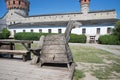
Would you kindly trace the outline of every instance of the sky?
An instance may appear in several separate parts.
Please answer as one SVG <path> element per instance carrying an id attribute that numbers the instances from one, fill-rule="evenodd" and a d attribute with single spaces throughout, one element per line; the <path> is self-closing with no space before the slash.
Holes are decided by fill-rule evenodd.
<path id="1" fill-rule="evenodd" d="M 30 2 L 30 8 L 29 15 L 34 15 L 49 14 L 64 13 L 79 12 L 80 12 L 80 5 L 79 0 L 29 0 Z M 120 19 L 120 0 L 91 0 L 90 5 L 90 11 L 95 11 L 104 10 L 108 10 L 115 9 L 117 13 L 117 18 Z M 4 15 L 7 11 L 6 7 L 5 0 L 0 0 L 0 19 L 3 15 L 4 17 Z"/>

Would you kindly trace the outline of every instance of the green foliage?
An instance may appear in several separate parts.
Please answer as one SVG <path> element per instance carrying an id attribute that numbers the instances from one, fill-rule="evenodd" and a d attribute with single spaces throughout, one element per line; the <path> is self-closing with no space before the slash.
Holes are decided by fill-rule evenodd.
<path id="1" fill-rule="evenodd" d="M 2 33 L 0 33 L 0 39 L 2 39 Z"/>
<path id="2" fill-rule="evenodd" d="M 86 43 L 86 36 L 84 35 L 70 34 L 70 41 L 68 42 L 75 43 Z"/>
<path id="3" fill-rule="evenodd" d="M 40 40 L 38 39 L 42 36 L 40 35 L 45 35 L 45 36 L 49 34 L 50 35 L 49 33 L 40 33 L 26 32 L 19 32 L 21 33 L 16 33 L 14 36 L 15 39 L 20 40 Z M 85 43 L 86 41 L 86 36 L 85 35 L 81 35 L 71 34 L 70 37 L 70 42 L 75 43 Z M 52 33 L 50 34 L 54 34 L 56 33 Z"/>
<path id="4" fill-rule="evenodd" d="M 75 70 L 74 76 L 74 80 L 79 80 L 81 78 L 85 77 L 85 74 L 80 70 Z"/>
<path id="5" fill-rule="evenodd" d="M 113 35 L 102 35 L 104 36 L 100 36 L 98 40 L 99 43 L 102 44 L 117 45 L 120 44 L 120 42 L 117 36 Z"/>
<path id="6" fill-rule="evenodd" d="M 117 21 L 114 29 L 113 32 L 114 35 L 118 36 L 118 37 L 120 41 L 120 21 L 118 21 L 118 23 Z"/>
<path id="7" fill-rule="evenodd" d="M 8 39 L 10 35 L 10 31 L 6 28 L 3 28 L 2 31 L 2 38 L 4 39 Z"/>
<path id="8" fill-rule="evenodd" d="M 43 35 L 47 35 L 47 33 L 39 33 L 27 32 L 19 32 L 21 33 L 16 33 L 14 36 L 15 39 L 20 40 L 39 40 L 40 36 Z"/>

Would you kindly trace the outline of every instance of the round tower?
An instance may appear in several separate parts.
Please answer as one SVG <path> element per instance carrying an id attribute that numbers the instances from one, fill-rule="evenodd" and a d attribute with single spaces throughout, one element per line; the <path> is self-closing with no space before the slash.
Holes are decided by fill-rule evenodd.
<path id="1" fill-rule="evenodd" d="M 85 14 L 89 12 L 89 8 L 90 0 L 80 0 L 81 10 L 82 13 Z"/>
<path id="2" fill-rule="evenodd" d="M 4 0 L 6 1 L 6 5 L 9 12 L 15 12 L 19 14 L 24 16 L 28 16 L 29 8 L 29 1 L 27 0 Z"/>

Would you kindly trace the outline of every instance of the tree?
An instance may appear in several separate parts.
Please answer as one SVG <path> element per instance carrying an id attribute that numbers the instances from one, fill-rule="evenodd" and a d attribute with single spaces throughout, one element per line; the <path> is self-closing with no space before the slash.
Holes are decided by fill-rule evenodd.
<path id="1" fill-rule="evenodd" d="M 120 40 L 120 20 L 117 22 L 116 23 L 115 28 L 113 30 L 113 34 L 117 36 L 118 36 L 119 40 Z"/>
<path id="2" fill-rule="evenodd" d="M 2 38 L 5 39 L 9 38 L 10 34 L 10 32 L 7 28 L 3 28 L 2 31 Z"/>

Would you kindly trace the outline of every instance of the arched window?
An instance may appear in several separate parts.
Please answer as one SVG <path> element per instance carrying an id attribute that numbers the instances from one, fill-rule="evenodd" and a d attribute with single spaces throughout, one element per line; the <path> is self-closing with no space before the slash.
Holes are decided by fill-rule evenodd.
<path id="1" fill-rule="evenodd" d="M 19 6 L 21 3 L 21 1 L 19 1 Z"/>
<path id="2" fill-rule="evenodd" d="M 10 2 L 9 0 L 9 4 L 10 6 Z"/>
<path id="3" fill-rule="evenodd" d="M 15 1 L 13 1 L 13 4 L 15 4 Z"/>

